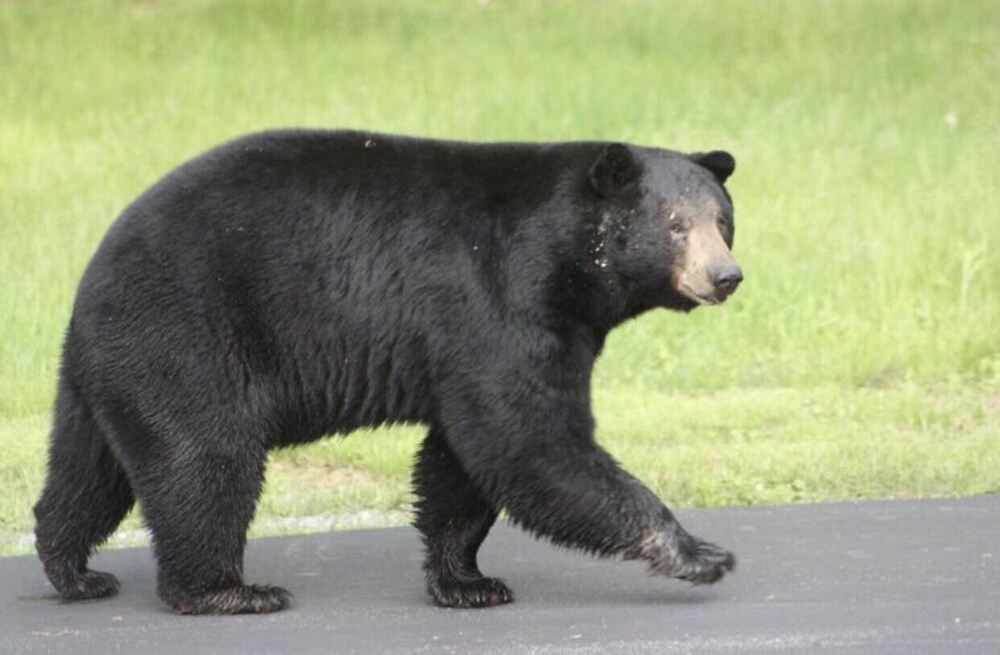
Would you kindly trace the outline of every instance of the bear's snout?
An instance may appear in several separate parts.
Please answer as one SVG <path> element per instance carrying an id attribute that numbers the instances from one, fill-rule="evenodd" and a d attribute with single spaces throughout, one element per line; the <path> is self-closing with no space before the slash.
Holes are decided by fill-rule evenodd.
<path id="1" fill-rule="evenodd" d="M 714 295 L 720 302 L 724 300 L 734 292 L 743 279 L 743 275 L 739 266 L 735 263 L 731 262 L 716 267 L 711 270 L 710 277 L 714 287 Z"/>
<path id="2" fill-rule="evenodd" d="M 684 296 L 700 305 L 713 305 L 722 303 L 734 292 L 743 279 L 743 273 L 717 228 L 705 223 L 695 225 L 688 233 L 685 252 L 675 265 L 675 289 Z"/>

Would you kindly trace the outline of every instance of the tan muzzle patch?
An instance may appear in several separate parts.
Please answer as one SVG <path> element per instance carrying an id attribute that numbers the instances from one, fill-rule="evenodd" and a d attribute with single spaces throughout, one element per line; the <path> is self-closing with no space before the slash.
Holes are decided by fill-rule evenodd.
<path id="1" fill-rule="evenodd" d="M 679 261 L 674 276 L 675 288 L 686 297 L 700 304 L 711 305 L 722 303 L 734 290 L 743 276 L 740 270 L 716 226 L 710 222 L 694 225 L 688 232 L 685 256 Z M 720 284 L 720 277 L 725 278 Z"/>

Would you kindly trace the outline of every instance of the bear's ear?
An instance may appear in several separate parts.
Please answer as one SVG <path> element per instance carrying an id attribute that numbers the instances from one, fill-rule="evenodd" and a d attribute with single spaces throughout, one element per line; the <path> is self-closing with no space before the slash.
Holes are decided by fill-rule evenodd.
<path id="1" fill-rule="evenodd" d="M 619 143 L 611 143 L 604 147 L 601 153 L 590 169 L 589 178 L 591 185 L 599 195 L 605 198 L 610 198 L 629 188 L 637 181 L 641 174 L 641 166 L 627 146 Z"/>
<path id="2" fill-rule="evenodd" d="M 725 183 L 734 171 L 736 163 L 734 157 L 729 153 L 725 151 L 713 151 L 702 153 L 695 153 L 688 156 L 695 163 L 709 170 L 717 179 L 721 183 Z"/>

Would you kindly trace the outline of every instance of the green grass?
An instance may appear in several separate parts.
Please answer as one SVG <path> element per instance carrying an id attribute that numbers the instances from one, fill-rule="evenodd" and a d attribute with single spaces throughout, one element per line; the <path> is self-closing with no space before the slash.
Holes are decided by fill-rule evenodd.
<path id="1" fill-rule="evenodd" d="M 140 2 L 15 0 L 0 3 L 0 444 L 0 552 L 22 551 L 44 466 L 44 442 L 61 338 L 79 275 L 109 223 L 127 202 L 176 163 L 238 133 L 274 126 L 345 126 L 477 140 L 621 139 L 682 149 L 729 148 L 739 163 L 730 187 L 737 206 L 737 254 L 748 279 L 724 308 L 680 316 L 655 312 L 613 333 L 595 378 L 601 439 L 622 461 L 673 504 L 697 505 L 998 492 L 1000 437 L 996 424 L 1000 393 L 1000 223 L 997 219 L 1000 6 L 991 0 L 900 0 L 596 2 L 314 2 L 282 0 Z M 357 515 L 366 507 L 395 513 L 407 507 L 406 477 L 419 429 L 382 430 L 274 455 L 257 532 L 300 529 L 289 517 L 349 514 L 362 523 L 399 522 L 403 514 Z"/>
<path id="2" fill-rule="evenodd" d="M 600 439 L 625 466 L 651 486 L 670 505 L 681 506 L 781 503 L 841 499 L 945 496 L 959 494 L 1000 493 L 1000 450 L 997 446 L 997 417 L 1000 395 L 963 384 L 942 384 L 934 388 L 905 384 L 888 389 L 821 387 L 802 389 L 762 389 L 698 393 L 638 392 L 633 388 L 602 388 L 595 397 Z M 422 431 L 412 427 L 359 432 L 346 439 L 329 439 L 307 447 L 275 452 L 271 457 L 266 487 L 251 534 L 258 535 L 346 527 L 405 524 L 410 506 L 409 471 Z M 5 491 L 0 508 L 0 553 L 27 552 L 31 547 L 30 501 L 40 492 L 40 463 L 44 453 L 45 420 L 33 417 L 0 423 L 0 444 L 10 455 L 0 468 L 0 483 Z M 114 545 L 142 543 L 136 516 L 128 519 Z"/>

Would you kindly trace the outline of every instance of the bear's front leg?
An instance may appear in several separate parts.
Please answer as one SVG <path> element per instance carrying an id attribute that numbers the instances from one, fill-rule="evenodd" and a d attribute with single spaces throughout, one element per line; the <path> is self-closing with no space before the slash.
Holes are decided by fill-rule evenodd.
<path id="1" fill-rule="evenodd" d="M 479 492 L 492 507 L 506 509 L 512 520 L 533 533 L 550 538 L 553 542 L 595 554 L 646 560 L 654 573 L 699 584 L 715 583 L 736 566 L 733 554 L 687 533 L 664 504 L 639 481 L 622 469 L 593 439 L 593 424 L 589 404 L 589 376 L 561 374 L 550 377 L 532 363 L 547 360 L 536 356 L 520 365 L 511 357 L 495 368 L 465 367 L 477 373 L 445 388 L 441 413 L 449 446 Z"/>
<path id="2" fill-rule="evenodd" d="M 425 439 L 418 455 L 413 477 L 414 490 L 417 497 L 415 525 L 422 534 L 426 549 L 425 570 L 428 590 L 436 604 L 444 607 L 467 608 L 494 606 L 512 601 L 514 596 L 502 580 L 484 576 L 477 567 L 477 552 L 497 516 L 496 510 L 480 495 L 448 446 L 440 428 L 433 427 Z"/>

